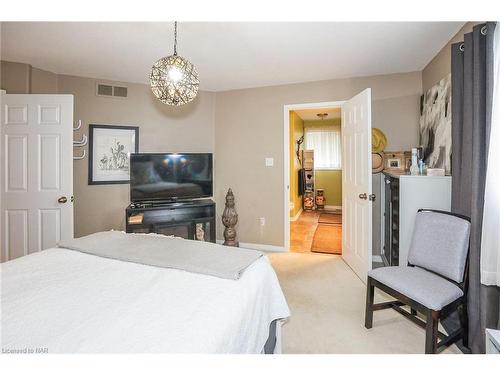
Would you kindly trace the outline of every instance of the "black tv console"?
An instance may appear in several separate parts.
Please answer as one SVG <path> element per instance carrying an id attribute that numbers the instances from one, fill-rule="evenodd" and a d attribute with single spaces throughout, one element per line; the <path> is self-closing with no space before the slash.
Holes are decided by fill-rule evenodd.
<path id="1" fill-rule="evenodd" d="M 176 202 L 155 202 L 133 203 L 126 208 L 126 233 L 156 233 L 175 236 L 193 240 L 201 240 L 211 242 L 216 242 L 216 218 L 215 203 L 210 199 L 203 199 L 199 200 L 195 200 Z"/>

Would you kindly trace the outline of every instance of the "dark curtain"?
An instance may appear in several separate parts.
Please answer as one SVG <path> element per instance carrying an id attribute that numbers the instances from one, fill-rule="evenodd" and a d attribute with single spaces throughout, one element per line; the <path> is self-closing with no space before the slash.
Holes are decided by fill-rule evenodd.
<path id="1" fill-rule="evenodd" d="M 500 291 L 498 287 L 488 287 L 480 284 L 480 266 L 481 236 L 487 159 L 491 120 L 493 81 L 493 41 L 495 22 L 475 26 L 472 33 L 465 34 L 463 43 L 452 44 L 452 59 L 451 63 L 452 87 L 452 211 L 469 216 L 471 221 L 470 256 L 468 300 L 469 328 L 469 345 L 471 353 L 485 353 L 485 328 L 499 328 L 499 318 Z M 456 316 L 451 316 L 443 322 L 445 328 L 456 326 Z"/>

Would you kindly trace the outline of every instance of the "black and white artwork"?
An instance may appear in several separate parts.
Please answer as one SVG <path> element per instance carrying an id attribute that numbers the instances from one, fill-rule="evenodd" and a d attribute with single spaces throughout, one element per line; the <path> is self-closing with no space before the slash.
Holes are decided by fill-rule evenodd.
<path id="1" fill-rule="evenodd" d="M 138 152 L 138 144 L 139 128 L 131 126 L 103 125 L 97 125 L 91 124 L 89 128 L 89 185 L 96 184 L 114 184 L 129 183 L 130 179 L 130 153 L 134 153 Z"/>
<path id="2" fill-rule="evenodd" d="M 451 73 L 431 88 L 422 96 L 421 101 L 420 134 L 420 144 L 423 150 L 423 155 L 424 161 L 429 168 L 443 168 L 446 174 L 450 174 L 451 170 Z"/>

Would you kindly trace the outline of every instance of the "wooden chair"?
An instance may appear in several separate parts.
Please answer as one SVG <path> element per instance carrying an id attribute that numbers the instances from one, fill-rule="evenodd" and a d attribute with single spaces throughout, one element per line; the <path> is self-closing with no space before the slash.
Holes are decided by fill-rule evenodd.
<path id="1" fill-rule="evenodd" d="M 390 267 L 383 267 L 372 270 L 368 273 L 365 322 L 365 328 L 372 328 L 374 311 L 391 308 L 422 327 L 426 329 L 425 354 L 434 354 L 443 348 L 452 344 L 462 338 L 464 346 L 468 348 L 467 297 L 470 219 L 464 216 L 436 210 L 418 210 L 416 217 L 412 241 L 408 256 L 408 266 Z M 448 335 L 438 331 L 438 321 L 456 310 L 458 310 L 461 326 L 458 330 Z M 374 291 L 375 287 L 394 297 L 395 301 L 374 304 Z M 417 311 L 425 316 L 425 321 L 418 317 Z M 402 308 L 409 305 L 410 311 Z"/>

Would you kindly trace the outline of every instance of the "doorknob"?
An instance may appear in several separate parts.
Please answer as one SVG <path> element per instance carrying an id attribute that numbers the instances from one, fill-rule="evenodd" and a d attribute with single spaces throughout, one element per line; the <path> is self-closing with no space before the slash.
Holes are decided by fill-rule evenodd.
<path id="1" fill-rule="evenodd" d="M 67 197 L 63 196 L 59 198 L 58 201 L 58 202 L 62 204 L 67 202 Z"/>
<path id="2" fill-rule="evenodd" d="M 359 194 L 359 198 L 362 199 L 366 200 L 367 198 L 367 194 L 365 193 L 361 193 L 363 194 Z"/>
<path id="3" fill-rule="evenodd" d="M 369 201 L 375 201 L 376 197 L 376 195 L 374 194 L 370 194 L 368 197 Z"/>

